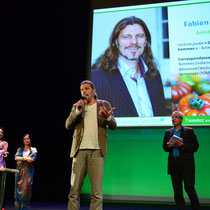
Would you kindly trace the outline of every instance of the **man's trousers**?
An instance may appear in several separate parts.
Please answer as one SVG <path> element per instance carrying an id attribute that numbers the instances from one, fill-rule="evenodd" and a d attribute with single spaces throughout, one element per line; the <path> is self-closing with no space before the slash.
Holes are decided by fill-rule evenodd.
<path id="1" fill-rule="evenodd" d="M 70 190 L 68 206 L 68 210 L 79 210 L 80 205 L 79 196 L 80 198 L 80 193 L 84 179 L 86 176 L 88 171 L 89 178 L 91 185 L 91 195 L 90 210 L 102 210 L 103 202 L 102 188 L 103 176 L 103 170 L 105 158 L 103 156 L 101 152 L 101 150 L 83 149 L 85 150 L 79 150 L 75 158 L 73 158 L 72 166 L 71 181 L 71 186 Z"/>

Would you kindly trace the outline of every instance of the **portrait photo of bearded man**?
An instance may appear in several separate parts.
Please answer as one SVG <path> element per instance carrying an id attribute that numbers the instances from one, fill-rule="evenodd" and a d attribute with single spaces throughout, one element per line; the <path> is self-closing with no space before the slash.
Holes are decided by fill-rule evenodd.
<path id="1" fill-rule="evenodd" d="M 116 108 L 115 113 L 115 117 L 143 117 L 166 116 L 166 104 L 164 96 L 163 86 L 160 74 L 157 68 L 157 63 L 153 55 L 151 48 L 151 35 L 147 26 L 143 20 L 134 16 L 131 16 L 120 20 L 115 26 L 110 37 L 109 46 L 105 51 L 102 56 L 100 56 L 96 62 L 95 67 L 91 72 L 91 80 L 95 85 L 98 91 L 97 90 L 98 97 L 103 96 L 104 99 L 109 101 Z"/>

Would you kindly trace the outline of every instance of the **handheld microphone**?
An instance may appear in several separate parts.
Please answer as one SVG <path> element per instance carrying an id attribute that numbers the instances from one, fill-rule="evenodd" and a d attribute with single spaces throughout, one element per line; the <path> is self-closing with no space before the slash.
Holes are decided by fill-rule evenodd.
<path id="1" fill-rule="evenodd" d="M 82 100 L 85 100 L 87 95 L 85 94 L 82 95 Z"/>
<path id="2" fill-rule="evenodd" d="M 84 100 L 85 100 L 87 95 L 86 94 L 82 94 L 82 95 L 81 99 Z M 79 106 L 78 109 L 81 110 L 82 106 Z"/>

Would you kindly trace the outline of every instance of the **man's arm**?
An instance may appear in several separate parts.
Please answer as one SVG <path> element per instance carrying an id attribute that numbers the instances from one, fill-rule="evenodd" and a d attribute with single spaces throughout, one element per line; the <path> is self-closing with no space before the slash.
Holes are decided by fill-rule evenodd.
<path id="1" fill-rule="evenodd" d="M 117 126 L 116 121 L 114 118 L 113 113 L 113 109 L 114 111 L 115 107 L 112 108 L 110 104 L 106 101 L 104 102 L 104 106 L 101 106 L 99 111 L 99 115 L 105 118 L 106 121 L 109 128 L 113 130 L 116 129 Z"/>
<path id="2" fill-rule="evenodd" d="M 78 119 L 81 115 L 81 113 L 82 111 L 77 109 L 75 103 L 72 108 L 71 112 L 69 116 L 66 120 L 65 125 L 66 129 L 70 130 L 71 129 L 75 126 Z"/>
<path id="3" fill-rule="evenodd" d="M 166 131 L 164 136 L 163 147 L 164 151 L 169 152 L 171 151 L 174 145 L 172 144 L 174 143 L 170 143 L 169 140 L 170 136 L 169 138 L 170 132 L 168 131 Z"/>
<path id="4" fill-rule="evenodd" d="M 185 140 L 183 144 L 182 150 L 186 152 L 190 152 L 192 153 L 197 151 L 199 147 L 199 144 L 196 136 L 192 128 L 186 128 L 188 129 L 184 128 L 186 129 L 186 134 L 185 134 L 187 137 L 188 138 L 186 142 Z"/>
<path id="5" fill-rule="evenodd" d="M 112 117 L 106 120 L 107 122 L 108 127 L 113 130 L 115 130 L 117 126 L 116 121 L 112 115 L 110 116 Z"/>

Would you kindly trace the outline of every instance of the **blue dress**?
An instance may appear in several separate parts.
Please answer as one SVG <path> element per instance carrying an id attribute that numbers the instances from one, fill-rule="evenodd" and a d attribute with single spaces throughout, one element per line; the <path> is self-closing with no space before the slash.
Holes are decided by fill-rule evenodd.
<path id="1" fill-rule="evenodd" d="M 30 209 L 30 201 L 32 194 L 32 189 L 34 173 L 34 161 L 30 163 L 31 162 L 25 161 L 17 161 L 17 168 L 19 171 L 19 172 L 15 177 L 15 191 L 14 195 L 15 203 L 15 208 L 21 210 L 26 210 Z M 31 150 L 28 156 L 32 158 L 36 159 L 37 155 L 37 152 L 36 148 L 31 147 Z M 24 151 L 24 147 L 22 147 L 18 149 L 16 154 L 15 157 L 24 157 L 23 153 Z"/>

